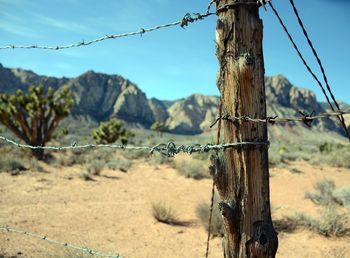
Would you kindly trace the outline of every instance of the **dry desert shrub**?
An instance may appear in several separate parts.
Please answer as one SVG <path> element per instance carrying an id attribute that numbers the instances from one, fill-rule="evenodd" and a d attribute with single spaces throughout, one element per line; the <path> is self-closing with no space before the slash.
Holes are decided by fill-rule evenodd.
<path id="1" fill-rule="evenodd" d="M 314 218 L 307 215 L 303 213 L 298 213 L 290 219 L 297 225 L 305 227 L 311 230 L 327 237 L 331 236 L 335 236 L 340 237 L 346 235 L 349 231 L 347 224 L 348 214 L 339 212 L 338 206 L 348 207 L 350 200 L 350 187 L 337 188 L 333 180 L 326 179 L 318 181 L 314 185 L 314 192 L 306 192 L 305 198 L 307 198 L 317 205 L 323 206 L 322 212 L 319 218 Z"/>
<path id="2" fill-rule="evenodd" d="M 99 176 L 104 167 L 104 163 L 100 160 L 92 160 L 88 163 L 85 163 L 85 168 L 89 174 L 96 176 Z"/>
<path id="3" fill-rule="evenodd" d="M 155 202 L 153 203 L 152 204 L 152 213 L 154 218 L 159 222 L 171 225 L 180 226 L 185 226 L 189 224 L 188 222 L 182 221 L 179 218 L 178 214 L 169 203 L 161 202 Z"/>
<path id="4" fill-rule="evenodd" d="M 204 161 L 201 161 L 193 159 L 188 161 L 186 160 L 179 161 L 175 162 L 175 167 L 179 174 L 184 176 L 187 178 L 191 178 L 199 180 L 202 179 L 206 178 L 210 178 L 209 170 L 208 167 Z"/>
<path id="5" fill-rule="evenodd" d="M 318 205 L 324 205 L 322 206 L 333 205 L 338 205 L 342 206 L 347 207 L 349 208 L 350 204 L 350 187 L 342 187 L 340 188 L 336 187 L 335 182 L 332 180 L 325 179 L 323 180 L 317 181 L 314 185 L 314 191 L 312 192 L 307 192 L 305 196 L 305 198 L 309 199 L 314 203 Z"/>
<path id="6" fill-rule="evenodd" d="M 305 173 L 297 168 L 290 168 L 289 171 L 293 174 L 302 174 Z"/>
<path id="7" fill-rule="evenodd" d="M 108 169 L 114 170 L 118 170 L 123 172 L 127 172 L 133 164 L 133 162 L 129 160 L 125 159 L 117 158 L 108 162 L 107 165 L 106 165 Z"/>
<path id="8" fill-rule="evenodd" d="M 291 218 L 295 223 L 296 225 L 305 227 L 317 233 L 327 237 L 333 236 L 340 237 L 345 235 L 350 230 L 346 228 L 346 220 L 347 218 L 345 214 L 340 214 L 337 209 L 331 206 L 327 206 L 323 211 L 320 218 L 316 219 L 302 213 L 298 213 Z"/>
<path id="9" fill-rule="evenodd" d="M 149 158 L 149 163 L 154 166 L 157 167 L 160 165 L 164 165 L 167 164 L 171 166 L 173 166 L 174 162 L 174 159 L 163 154 L 159 153 L 153 153 Z"/>
<path id="10" fill-rule="evenodd" d="M 148 152 L 144 150 L 133 150 L 131 151 L 123 151 L 122 154 L 125 159 L 132 160 L 139 160 L 139 159 L 143 160 L 149 158 L 150 156 L 149 152 Z"/>
<path id="11" fill-rule="evenodd" d="M 30 169 L 33 171 L 39 172 L 43 172 L 45 171 L 41 165 L 40 167 L 39 161 L 35 158 L 31 158 L 29 161 Z"/>
<path id="12" fill-rule="evenodd" d="M 211 228 L 211 232 L 212 236 L 223 236 L 224 234 L 223 223 L 223 219 L 218 206 L 218 202 L 219 198 L 217 194 L 214 197 L 214 202 L 212 215 Z M 197 217 L 199 218 L 202 224 L 208 232 L 209 226 L 208 228 L 209 223 L 210 205 L 207 203 L 201 203 L 197 206 L 196 211 Z"/>
<path id="13" fill-rule="evenodd" d="M 27 169 L 22 161 L 15 155 L 11 153 L 6 153 L 8 154 L 0 155 L 0 171 L 3 172 L 7 172 L 13 174 L 19 173 L 21 171 L 27 170 Z"/>

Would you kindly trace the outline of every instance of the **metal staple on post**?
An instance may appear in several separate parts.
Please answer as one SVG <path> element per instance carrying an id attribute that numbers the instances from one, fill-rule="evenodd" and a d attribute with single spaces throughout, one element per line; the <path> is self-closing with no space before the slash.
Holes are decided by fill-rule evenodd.
<path id="1" fill-rule="evenodd" d="M 91 249 L 86 247 L 82 247 L 72 244 L 65 242 L 60 241 L 51 239 L 46 236 L 44 236 L 34 233 L 28 231 L 20 230 L 8 227 L 0 227 L 0 231 L 11 233 L 14 233 L 28 236 L 42 240 L 50 243 L 53 244 L 62 246 L 66 248 L 73 249 L 83 252 L 84 252 L 90 255 L 101 257 L 118 258 L 122 258 L 119 254 L 117 255 L 113 255 L 104 253 L 97 251 Z"/>

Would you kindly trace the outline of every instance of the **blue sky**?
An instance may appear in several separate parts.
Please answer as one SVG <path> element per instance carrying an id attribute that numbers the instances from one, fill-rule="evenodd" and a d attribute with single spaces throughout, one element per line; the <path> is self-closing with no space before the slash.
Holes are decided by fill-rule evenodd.
<path id="1" fill-rule="evenodd" d="M 88 70 L 112 74 L 118 74 L 134 82 L 150 97 L 156 97 L 160 99 L 175 99 L 187 96 L 193 93 L 218 94 L 215 82 L 218 67 L 215 55 L 215 33 L 216 17 L 212 16 L 202 21 L 192 24 L 185 29 L 174 27 L 138 36 L 106 41 L 85 47 L 57 51 L 41 50 L 0 50 L 0 63 L 7 67 L 18 67 L 31 70 L 43 75 L 74 77 Z M 48 45 L 67 44 L 90 40 L 108 34 L 116 34 L 132 31 L 178 20 L 188 12 L 204 12 L 209 1 L 199 0 L 102 0 L 98 1 L 88 0 L 0 0 L 0 45 L 17 44 L 37 44 Z M 350 1 L 344 0 L 294 0 L 323 62 L 336 98 L 350 103 L 350 93 L 348 89 L 350 32 L 348 28 L 350 21 L 349 9 Z M 320 90 L 299 60 L 271 10 L 266 12 L 261 9 L 260 13 L 264 23 L 264 51 L 266 75 L 284 74 L 293 84 L 315 91 L 319 100 L 324 100 Z M 287 24 L 306 57 L 319 76 L 319 69 L 300 31 L 288 0 L 275 0 L 274 4 Z"/>

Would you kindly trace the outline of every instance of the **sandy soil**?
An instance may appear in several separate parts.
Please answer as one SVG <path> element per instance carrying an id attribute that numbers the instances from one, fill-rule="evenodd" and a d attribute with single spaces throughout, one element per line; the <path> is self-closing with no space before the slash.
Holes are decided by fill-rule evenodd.
<path id="1" fill-rule="evenodd" d="M 124 257 L 204 257 L 206 241 L 206 232 L 195 215 L 195 208 L 200 202 L 209 202 L 211 179 L 197 181 L 180 177 L 174 169 L 164 166 L 158 168 L 138 162 L 126 173 L 104 170 L 101 177 L 95 177 L 96 181 L 85 181 L 78 176 L 81 167 L 57 169 L 45 167 L 46 172 L 28 172 L 18 176 L 12 176 L 6 173 L 0 173 L 0 225 L 31 231 L 56 239 L 113 254 L 120 254 Z M 274 221 L 299 211 L 317 215 L 319 211 L 316 206 L 304 198 L 305 191 L 311 190 L 314 182 L 323 178 L 334 179 L 337 185 L 350 185 L 350 170 L 324 167 L 325 168 L 314 167 L 305 163 L 294 163 L 290 166 L 304 172 L 300 174 L 293 174 L 287 169 L 271 169 L 271 197 Z M 279 232 L 279 248 L 277 257 L 350 257 L 350 237 L 334 238 L 326 238 L 305 230 L 298 229 Z M 73 252 L 37 239 L 22 235 L 0 232 L 0 253 L 6 257 L 75 257 Z M 189 226 L 172 226 L 156 222 L 152 215 L 152 202 L 169 202 L 176 210 L 183 221 L 191 222 Z M 210 257 L 222 257 L 220 238 L 214 238 L 211 242 Z"/>

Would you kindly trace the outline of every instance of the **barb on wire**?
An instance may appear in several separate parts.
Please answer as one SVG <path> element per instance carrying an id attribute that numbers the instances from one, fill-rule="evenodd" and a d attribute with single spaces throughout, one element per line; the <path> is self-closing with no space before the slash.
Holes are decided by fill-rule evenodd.
<path id="1" fill-rule="evenodd" d="M 177 154 L 181 153 L 185 153 L 190 154 L 195 153 L 208 152 L 213 150 L 216 151 L 239 147 L 250 146 L 269 145 L 269 142 L 248 142 L 244 141 L 240 142 L 219 144 L 192 144 L 187 146 L 183 145 L 176 146 L 175 142 L 161 143 L 154 146 L 131 146 L 110 144 L 92 144 L 78 145 L 75 143 L 69 146 L 32 146 L 27 144 L 23 144 L 19 143 L 0 135 L 0 140 L 13 145 L 20 148 L 34 149 L 55 150 L 61 151 L 64 150 L 81 149 L 104 148 L 108 148 L 126 150 L 142 150 L 149 151 L 151 155 L 155 152 L 158 152 L 164 155 L 169 157 L 173 157 Z"/>
<path id="2" fill-rule="evenodd" d="M 219 1 L 220 0 L 211 0 L 209 4 L 208 3 L 207 12 L 205 13 L 210 13 L 210 9 L 213 4 Z"/>
<path id="3" fill-rule="evenodd" d="M 293 10 L 297 18 L 299 24 L 308 43 L 316 59 L 321 71 L 327 89 L 330 95 L 332 100 L 336 107 L 338 111 L 340 111 L 340 107 L 337 101 L 336 100 L 334 95 L 329 84 L 328 79 L 326 75 L 325 70 L 320 59 L 318 54 L 306 30 L 303 22 L 295 5 L 293 0 L 290 0 Z M 345 122 L 344 118 L 341 113 L 338 117 L 341 123 L 344 128 L 349 139 L 350 141 L 350 135 Z"/>
<path id="4" fill-rule="evenodd" d="M 192 15 L 188 13 L 178 21 L 157 26 L 145 29 L 146 28 L 142 28 L 136 31 L 127 33 L 106 35 L 102 37 L 88 41 L 83 41 L 76 43 L 66 45 L 56 46 L 34 45 L 14 45 L 0 46 L 0 50 L 9 49 L 39 49 L 54 50 L 58 50 L 90 45 L 96 43 L 110 39 L 114 39 L 131 36 L 138 35 L 142 36 L 143 34 L 164 28 L 166 28 L 180 25 L 183 29 L 191 23 L 201 20 L 207 17 L 216 14 L 214 13 L 207 12 L 202 14 L 200 13 L 195 13 Z"/>
<path id="5" fill-rule="evenodd" d="M 87 254 L 100 257 L 121 258 L 123 258 L 119 255 L 113 255 L 107 254 L 87 248 L 88 247 L 82 247 L 72 244 L 65 242 L 55 240 L 51 239 L 46 236 L 42 236 L 38 234 L 22 230 L 6 227 L 0 227 L 0 231 L 11 233 L 14 233 L 24 235 L 43 240 L 52 244 L 58 245 L 62 246 L 66 248 L 73 249 L 83 252 L 87 253 Z"/>
<path id="6" fill-rule="evenodd" d="M 276 16 L 287 35 L 297 53 L 305 67 L 315 80 L 321 89 L 321 90 L 333 112 L 335 112 L 335 110 L 328 96 L 324 87 L 316 75 L 306 61 L 304 57 L 300 51 L 294 40 L 283 21 L 278 12 L 274 7 L 274 6 L 270 0 L 268 3 L 272 10 L 275 15 Z M 346 127 L 345 122 L 343 118 L 338 117 L 344 129 L 346 134 L 350 141 L 350 134 Z"/>
<path id="7" fill-rule="evenodd" d="M 343 115 L 350 114 L 350 111 L 342 111 L 338 112 L 321 113 L 317 115 L 313 115 L 313 113 L 310 114 L 310 115 L 299 112 L 302 116 L 298 117 L 282 118 L 278 118 L 278 116 L 262 118 L 252 118 L 249 116 L 245 115 L 237 117 L 238 116 L 232 116 L 228 114 L 218 117 L 210 127 L 211 128 L 217 124 L 219 120 L 223 120 L 231 122 L 243 121 L 244 122 L 268 123 L 272 124 L 279 123 L 300 122 L 304 123 L 308 126 L 310 126 L 313 121 L 319 119 L 323 119 L 333 117 L 337 117 L 341 115 Z"/>

